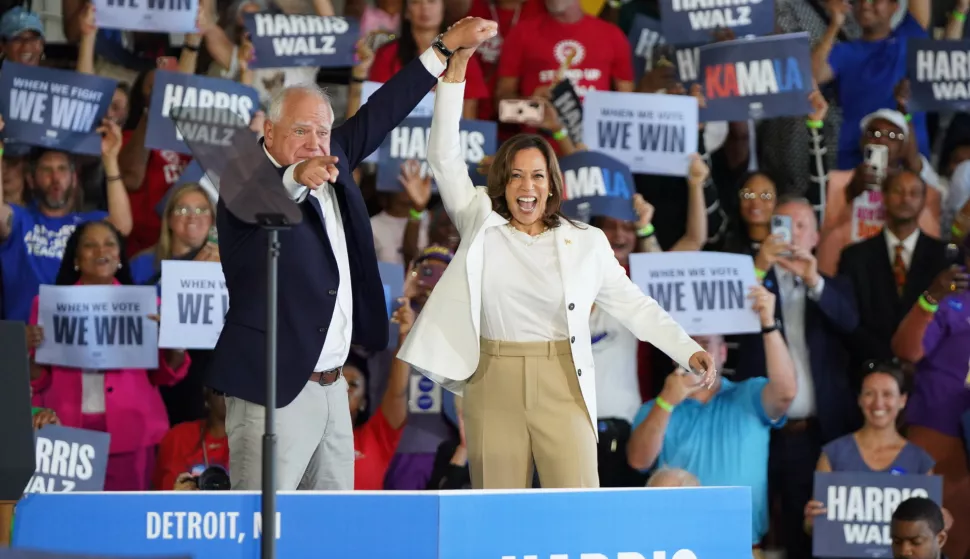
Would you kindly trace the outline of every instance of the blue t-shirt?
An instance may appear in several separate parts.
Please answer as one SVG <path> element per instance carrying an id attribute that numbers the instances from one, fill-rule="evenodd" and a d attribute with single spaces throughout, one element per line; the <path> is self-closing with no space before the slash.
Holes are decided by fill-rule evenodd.
<path id="1" fill-rule="evenodd" d="M 12 204 L 13 218 L 11 235 L 0 244 L 0 266 L 2 270 L 4 315 L 6 319 L 28 322 L 32 302 L 42 284 L 54 284 L 68 240 L 79 224 L 90 221 L 102 221 L 109 215 L 102 211 L 74 213 L 54 218 L 46 216 L 34 205 L 24 208 Z"/>
<path id="2" fill-rule="evenodd" d="M 839 104 L 843 110 L 843 120 L 839 135 L 837 167 L 844 170 L 853 169 L 863 162 L 860 123 L 865 116 L 884 108 L 896 109 L 897 105 L 894 95 L 895 86 L 906 76 L 906 44 L 908 38 L 927 38 L 928 34 L 909 13 L 904 18 L 887 39 L 876 41 L 865 41 L 859 40 L 835 43 L 828 60 L 833 71 L 838 88 Z M 920 153 L 929 157 L 930 149 L 924 113 L 913 113 L 913 125 L 916 130 Z"/>
<path id="3" fill-rule="evenodd" d="M 657 466 L 683 469 L 695 475 L 703 486 L 747 486 L 751 488 L 752 502 L 752 544 L 758 544 L 768 531 L 768 461 L 770 430 L 784 425 L 786 416 L 772 422 L 762 405 L 762 391 L 769 381 L 765 378 L 753 378 L 737 383 L 722 378 L 720 391 L 706 405 L 693 399 L 687 399 L 675 408 L 670 418 L 658 459 Z M 642 406 L 633 422 L 634 429 L 644 421 L 655 403 L 651 400 Z"/>
<path id="4" fill-rule="evenodd" d="M 159 270 L 156 266 L 156 256 L 154 250 L 140 254 L 129 261 L 129 269 L 134 285 L 141 285 L 147 284 L 154 276 L 158 274 Z"/>

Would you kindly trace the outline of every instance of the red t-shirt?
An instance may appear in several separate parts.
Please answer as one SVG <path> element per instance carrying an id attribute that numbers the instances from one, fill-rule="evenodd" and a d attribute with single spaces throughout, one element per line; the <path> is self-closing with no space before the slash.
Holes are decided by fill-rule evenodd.
<path id="1" fill-rule="evenodd" d="M 468 13 L 468 17 L 478 17 L 488 20 L 497 21 L 499 25 L 499 34 L 481 44 L 476 51 L 476 56 L 481 66 L 488 90 L 493 93 L 497 85 L 497 74 L 498 64 L 504 40 L 514 26 L 523 21 L 546 14 L 546 8 L 543 0 L 525 0 L 516 8 L 502 8 L 497 6 L 491 0 L 474 0 Z M 497 109 L 494 103 L 479 104 L 479 119 L 486 120 L 497 120 Z"/>
<path id="2" fill-rule="evenodd" d="M 404 427 L 395 430 L 388 422 L 381 409 L 379 408 L 368 421 L 354 430 L 355 466 L 354 490 L 382 490 L 384 478 L 400 441 Z"/>
<path id="3" fill-rule="evenodd" d="M 205 419 L 181 423 L 170 429 L 160 443 L 157 458 L 156 468 L 153 475 L 153 486 L 155 490 L 171 491 L 178 476 L 183 473 L 200 474 L 206 469 L 206 456 L 208 459 L 208 466 L 220 466 L 229 471 L 229 450 L 227 437 L 213 438 L 209 433 L 205 433 L 205 454 L 203 450 L 201 436 L 205 423 Z"/>
<path id="4" fill-rule="evenodd" d="M 127 250 L 130 257 L 156 244 L 160 235 L 161 221 L 156 211 L 156 207 L 171 187 L 176 184 L 183 170 L 192 158 L 172 151 L 151 150 L 147 162 L 144 178 L 139 190 L 129 194 L 134 227 L 127 240 Z M 133 131 L 124 131 L 123 140 L 127 142 Z"/>
<path id="5" fill-rule="evenodd" d="M 572 54 L 569 70 L 564 74 L 572 81 L 580 97 L 584 97 L 587 90 L 611 91 L 614 80 L 634 81 L 631 50 L 627 39 L 617 26 L 586 14 L 579 22 L 569 24 L 561 23 L 548 14 L 523 21 L 514 27 L 505 39 L 498 71 L 499 77 L 519 78 L 519 95 L 530 96 L 540 85 L 552 85 L 560 68 Z"/>
<path id="6" fill-rule="evenodd" d="M 398 41 L 393 41 L 378 49 L 369 73 L 369 80 L 374 82 L 385 83 L 402 68 L 398 55 Z M 474 57 L 468 64 L 466 72 L 466 83 L 463 97 L 467 100 L 488 100 L 492 94 L 486 86 L 481 67 Z"/>

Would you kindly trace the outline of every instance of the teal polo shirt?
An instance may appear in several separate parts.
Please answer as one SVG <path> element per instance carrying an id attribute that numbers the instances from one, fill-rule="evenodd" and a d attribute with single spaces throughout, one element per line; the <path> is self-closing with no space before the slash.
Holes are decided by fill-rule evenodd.
<path id="1" fill-rule="evenodd" d="M 722 378 L 719 392 L 706 404 L 689 398 L 673 409 L 656 466 L 683 469 L 695 475 L 703 486 L 750 486 L 752 498 L 752 544 L 758 544 L 768 531 L 768 460 L 770 432 L 784 425 L 786 416 L 773 421 L 766 414 L 761 397 L 764 388 L 768 382 L 766 378 L 754 378 L 737 383 Z M 642 406 L 633 422 L 634 429 L 644 421 L 654 404 L 652 400 Z"/>

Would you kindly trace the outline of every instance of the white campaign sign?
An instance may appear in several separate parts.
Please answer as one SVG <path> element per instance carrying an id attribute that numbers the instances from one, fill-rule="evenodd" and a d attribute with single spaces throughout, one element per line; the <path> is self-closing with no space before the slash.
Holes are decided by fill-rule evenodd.
<path id="1" fill-rule="evenodd" d="M 158 313 L 157 290 L 151 286 L 61 286 L 41 285 L 39 293 L 38 325 L 44 329 L 43 341 L 36 351 L 36 362 L 42 364 L 94 370 L 153 369 L 158 368 L 158 324 L 148 317 Z"/>
<path id="2" fill-rule="evenodd" d="M 199 0 L 94 0 L 96 23 L 99 28 L 166 33 L 193 33 L 197 31 L 196 27 L 199 5 Z"/>
<path id="3" fill-rule="evenodd" d="M 430 118 L 433 116 L 435 95 L 434 92 L 429 92 L 410 113 L 408 118 Z M 374 92 L 384 84 L 378 82 L 366 81 L 362 83 L 359 105 L 363 106 Z M 371 163 L 378 163 L 378 150 L 366 157 L 364 162 Z"/>
<path id="4" fill-rule="evenodd" d="M 611 92 L 605 91 L 589 91 L 584 99 L 583 142 L 590 150 L 601 152 L 627 164 L 633 174 L 648 174 L 678 176 L 687 176 L 690 155 L 698 150 L 698 101 L 692 96 Z"/>
<path id="5" fill-rule="evenodd" d="M 630 277 L 642 291 L 653 298 L 691 335 L 701 335 L 757 333 L 761 331 L 761 324 L 748 296 L 750 288 L 758 283 L 755 277 L 753 259 L 750 255 L 710 252 L 666 252 L 662 253 L 637 253 L 630 256 Z"/>
<path id="6" fill-rule="evenodd" d="M 159 348 L 209 349 L 214 348 L 221 332 L 229 303 L 229 297 L 220 263 L 164 260 L 162 264 L 161 283 L 162 297 Z"/>

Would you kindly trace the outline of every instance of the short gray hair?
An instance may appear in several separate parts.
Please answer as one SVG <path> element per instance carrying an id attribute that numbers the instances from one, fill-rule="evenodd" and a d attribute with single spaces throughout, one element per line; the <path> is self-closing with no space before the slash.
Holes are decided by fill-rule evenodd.
<path id="1" fill-rule="evenodd" d="M 332 108 L 331 97 L 326 89 L 314 83 L 304 83 L 285 87 L 273 95 L 270 101 L 267 113 L 267 119 L 273 123 L 278 123 L 282 115 L 284 102 L 292 94 L 298 92 L 315 96 L 325 102 Z"/>
<path id="2" fill-rule="evenodd" d="M 696 476 L 685 470 L 681 469 L 663 467 L 654 472 L 650 477 L 647 483 L 647 487 L 699 487 L 700 483 Z"/>

